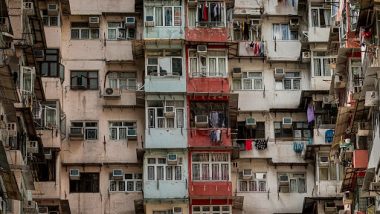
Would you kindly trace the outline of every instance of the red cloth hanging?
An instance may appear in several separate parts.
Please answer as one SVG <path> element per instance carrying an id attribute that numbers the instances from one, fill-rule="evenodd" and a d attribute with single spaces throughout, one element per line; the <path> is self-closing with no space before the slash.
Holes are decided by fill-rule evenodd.
<path id="1" fill-rule="evenodd" d="M 246 140 L 245 143 L 245 150 L 248 151 L 252 150 L 252 140 Z"/>
<path id="2" fill-rule="evenodd" d="M 208 8 L 207 3 L 204 3 L 203 17 L 203 21 L 208 21 Z"/>

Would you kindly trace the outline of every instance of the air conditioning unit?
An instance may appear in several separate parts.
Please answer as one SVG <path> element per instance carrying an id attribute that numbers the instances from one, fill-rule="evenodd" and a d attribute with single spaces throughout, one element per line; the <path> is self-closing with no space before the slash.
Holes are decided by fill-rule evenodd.
<path id="1" fill-rule="evenodd" d="M 43 59 L 44 57 L 44 50 L 42 49 L 34 49 L 33 52 L 34 57 L 37 59 Z"/>
<path id="2" fill-rule="evenodd" d="M 116 88 L 107 88 L 104 90 L 103 97 L 105 99 L 119 99 L 121 97 L 121 93 L 120 89 Z"/>
<path id="3" fill-rule="evenodd" d="M 374 191 L 379 192 L 380 190 L 380 182 L 372 182 L 371 181 L 370 186 L 369 190 L 371 191 Z"/>
<path id="4" fill-rule="evenodd" d="M 282 186 L 288 186 L 289 184 L 289 176 L 286 174 L 281 174 L 283 175 L 279 175 L 279 185 Z"/>
<path id="5" fill-rule="evenodd" d="M 167 118 L 174 118 L 175 114 L 175 107 L 173 106 L 166 106 L 165 109 L 164 116 Z"/>
<path id="6" fill-rule="evenodd" d="M 365 106 L 367 107 L 378 106 L 379 100 L 379 95 L 377 91 L 367 91 L 365 95 Z"/>
<path id="7" fill-rule="evenodd" d="M 176 214 L 182 214 L 183 212 L 182 211 L 182 207 L 173 207 L 173 212 L 171 213 Z"/>
<path id="8" fill-rule="evenodd" d="M 27 153 L 38 153 L 39 147 L 38 145 L 38 141 L 27 141 L 26 147 Z"/>
<path id="9" fill-rule="evenodd" d="M 328 166 L 329 164 L 329 157 L 325 155 L 321 155 L 323 156 L 319 156 L 319 166 Z"/>
<path id="10" fill-rule="evenodd" d="M 17 135 L 17 124 L 15 123 L 7 123 L 8 136 L 11 137 L 16 137 Z"/>
<path id="11" fill-rule="evenodd" d="M 250 117 L 248 118 L 246 118 L 245 126 L 246 125 L 248 127 L 252 128 L 256 128 L 256 124 L 257 126 L 256 121 L 254 118 Z"/>
<path id="12" fill-rule="evenodd" d="M 293 133 L 293 138 L 302 138 L 302 130 L 294 130 Z"/>
<path id="13" fill-rule="evenodd" d="M 299 19 L 297 18 L 291 18 L 289 22 L 289 28 L 292 29 L 298 29 L 299 25 Z"/>
<path id="14" fill-rule="evenodd" d="M 200 53 L 207 53 L 207 45 L 197 45 L 197 52 Z"/>
<path id="15" fill-rule="evenodd" d="M 23 2 L 23 9 L 26 10 L 34 10 L 33 2 Z"/>
<path id="16" fill-rule="evenodd" d="M 125 28 L 134 28 L 136 24 L 136 20 L 135 17 L 125 17 L 124 25 L 125 23 Z"/>
<path id="17" fill-rule="evenodd" d="M 112 178 L 115 180 L 123 180 L 124 178 L 124 174 L 123 170 L 119 169 L 114 169 L 112 172 Z"/>
<path id="18" fill-rule="evenodd" d="M 240 78 L 242 74 L 241 69 L 240 67 L 235 67 L 234 69 L 233 67 L 232 76 L 234 78 Z"/>
<path id="19" fill-rule="evenodd" d="M 302 62 L 307 63 L 305 62 L 310 62 L 311 57 L 311 53 L 309 51 L 305 51 L 303 52 L 302 53 Z"/>
<path id="20" fill-rule="evenodd" d="M 39 207 L 38 209 L 38 213 L 41 214 L 49 214 L 48 207 Z"/>
<path id="21" fill-rule="evenodd" d="M 282 120 L 282 124 L 283 128 L 291 128 L 292 126 L 292 122 L 293 124 L 292 119 L 291 117 L 284 117 Z"/>
<path id="22" fill-rule="evenodd" d="M 70 127 L 70 129 L 69 136 L 70 140 L 83 140 L 84 138 L 83 127 Z"/>
<path id="23" fill-rule="evenodd" d="M 325 202 L 325 213 L 335 213 L 337 212 L 337 208 L 334 202 Z"/>
<path id="24" fill-rule="evenodd" d="M 98 28 L 100 25 L 100 17 L 96 16 L 92 16 L 94 17 L 89 17 L 89 27 L 94 28 Z"/>
<path id="25" fill-rule="evenodd" d="M 49 17 L 50 16 L 57 16 L 58 14 L 58 4 L 47 4 L 47 9 Z"/>
<path id="26" fill-rule="evenodd" d="M 70 169 L 69 174 L 70 180 L 79 180 L 80 178 L 80 173 L 79 169 Z"/>
<path id="27" fill-rule="evenodd" d="M 209 124 L 208 117 L 207 115 L 196 115 L 195 118 L 195 127 L 200 128 L 207 128 Z"/>
<path id="28" fill-rule="evenodd" d="M 154 27 L 154 17 L 152 16 L 146 16 L 145 19 L 145 27 Z"/>
<path id="29" fill-rule="evenodd" d="M 172 165 L 176 165 L 178 163 L 178 159 L 177 154 L 168 154 L 167 157 L 167 164 Z"/>
<path id="30" fill-rule="evenodd" d="M 253 174 L 252 175 L 252 170 L 250 169 L 243 169 L 243 179 L 251 179 Z"/>
<path id="31" fill-rule="evenodd" d="M 52 158 L 52 150 L 51 149 L 48 149 L 44 150 L 44 155 L 46 160 L 51 160 Z"/>
<path id="32" fill-rule="evenodd" d="M 284 77 L 285 76 L 285 72 L 283 68 L 275 68 L 274 73 L 274 78 L 277 80 L 282 80 Z"/>

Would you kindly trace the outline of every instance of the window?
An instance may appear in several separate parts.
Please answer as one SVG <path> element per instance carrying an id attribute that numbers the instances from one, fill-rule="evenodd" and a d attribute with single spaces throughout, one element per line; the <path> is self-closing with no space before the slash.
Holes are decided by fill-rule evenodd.
<path id="1" fill-rule="evenodd" d="M 225 6 L 223 2 L 213 2 L 207 1 L 205 2 L 199 2 L 199 3 L 196 8 L 189 8 L 189 26 L 193 26 L 210 27 L 224 27 L 225 25 Z"/>
<path id="2" fill-rule="evenodd" d="M 350 73 L 351 85 L 353 88 L 355 92 L 360 92 L 363 85 L 364 79 L 364 75 L 362 70 L 361 63 L 360 59 L 351 59 L 350 62 Z"/>
<path id="3" fill-rule="evenodd" d="M 261 41 L 261 25 L 257 22 L 260 20 L 251 20 L 249 21 L 234 21 L 233 26 L 234 31 L 233 32 L 234 40 L 237 41 Z"/>
<path id="4" fill-rule="evenodd" d="M 256 127 L 252 127 L 246 126 L 246 122 L 244 121 L 240 121 L 242 122 L 238 122 L 238 139 L 261 139 L 265 138 L 265 122 L 256 122 Z"/>
<path id="5" fill-rule="evenodd" d="M 107 75 L 108 77 L 109 88 L 115 88 L 131 90 L 136 90 L 137 85 L 136 84 L 136 73 L 128 72 L 111 72 Z"/>
<path id="6" fill-rule="evenodd" d="M 193 127 L 197 128 L 197 119 L 198 121 L 200 117 L 202 122 L 203 119 L 204 120 L 208 121 L 208 125 L 207 123 L 202 125 L 201 126 L 205 128 L 224 128 L 228 127 L 228 111 L 229 107 L 228 106 L 228 102 L 224 101 L 192 101 L 194 102 L 190 102 L 190 123 L 191 127 Z"/>
<path id="7" fill-rule="evenodd" d="M 311 17 L 312 27 L 322 27 L 320 28 L 328 27 L 330 26 L 331 16 L 331 8 L 326 8 L 322 6 L 318 7 L 319 6 L 312 6 L 311 9 Z"/>
<path id="8" fill-rule="evenodd" d="M 239 182 L 238 180 L 239 186 L 239 191 L 242 192 L 266 192 L 266 173 L 253 173 L 252 178 L 253 179 L 247 180 L 243 180 L 243 172 L 240 172 L 239 175 Z"/>
<path id="9" fill-rule="evenodd" d="M 40 105 L 38 105 L 38 107 L 33 108 L 33 116 L 38 127 L 43 129 L 44 128 L 57 128 L 58 124 L 57 122 L 58 112 L 57 105 L 56 101 L 50 101 Z"/>
<path id="10" fill-rule="evenodd" d="M 164 27 L 171 26 L 181 26 L 182 24 L 182 7 L 178 6 L 163 6 L 161 7 L 147 7 L 145 10 L 146 17 L 149 16 L 153 16 L 154 20 L 155 26 L 166 26 Z M 149 20 L 144 20 L 147 21 Z"/>
<path id="11" fill-rule="evenodd" d="M 262 72 L 243 72 L 242 74 L 242 78 L 240 79 L 235 79 L 234 82 L 234 89 L 237 90 L 262 90 L 263 88 L 263 81 Z"/>
<path id="12" fill-rule="evenodd" d="M 147 115 L 148 128 L 184 128 L 184 112 L 185 110 L 184 105 L 184 101 L 178 101 L 161 100 L 157 101 L 148 101 Z"/>
<path id="13" fill-rule="evenodd" d="M 108 25 L 108 34 L 107 39 L 110 40 L 117 40 L 134 39 L 135 37 L 135 29 L 133 28 L 124 27 L 124 26 L 123 22 L 109 22 Z"/>
<path id="14" fill-rule="evenodd" d="M 59 26 L 59 16 L 50 16 L 48 15 L 48 11 L 46 10 L 41 10 L 41 13 L 43 21 L 44 26 L 51 27 L 55 27 Z"/>
<path id="15" fill-rule="evenodd" d="M 40 65 L 41 73 L 42 77 L 60 77 L 63 82 L 64 78 L 64 67 L 63 65 L 59 63 L 60 59 L 59 53 L 59 49 L 45 49 L 47 50 L 42 50 L 43 52 L 43 60 Z"/>
<path id="16" fill-rule="evenodd" d="M 128 173 L 124 175 L 124 179 L 120 180 L 116 180 L 110 179 L 109 190 L 111 192 L 138 192 L 142 191 L 142 173 Z"/>
<path id="17" fill-rule="evenodd" d="M 198 54 L 196 50 L 190 50 L 189 53 L 189 70 L 192 78 L 193 77 L 226 77 L 227 73 L 227 58 L 226 53 L 224 50 L 220 51 L 216 51 L 208 50 L 207 55 Z"/>
<path id="18" fill-rule="evenodd" d="M 98 88 L 98 71 L 71 71 L 71 89 L 93 90 L 99 89 Z"/>
<path id="19" fill-rule="evenodd" d="M 84 122 L 80 121 L 72 121 L 71 124 L 71 132 L 76 132 L 83 133 L 84 135 L 84 139 L 89 140 L 97 140 L 98 138 L 98 122 L 92 122 L 88 121 Z"/>
<path id="20" fill-rule="evenodd" d="M 306 178 L 304 173 L 278 173 L 278 178 L 279 192 L 286 193 L 305 193 L 307 192 L 306 183 Z"/>
<path id="21" fill-rule="evenodd" d="M 298 30 L 290 30 L 289 25 L 290 24 L 273 24 L 273 40 L 298 40 Z"/>
<path id="22" fill-rule="evenodd" d="M 330 160 L 330 156 L 329 153 L 318 153 L 318 161 L 317 159 L 319 174 L 319 180 L 337 180 L 337 164 L 332 160 Z"/>
<path id="23" fill-rule="evenodd" d="M 310 130 L 307 122 L 293 122 L 293 124 L 289 126 L 285 126 L 281 123 L 283 122 L 274 122 L 275 139 L 276 138 L 290 138 L 301 139 L 305 138 L 307 139 L 311 137 L 311 130 Z"/>
<path id="24" fill-rule="evenodd" d="M 179 50 L 173 49 L 175 50 L 163 50 L 151 51 L 147 52 L 146 61 L 146 65 L 147 75 L 154 76 L 172 76 L 176 77 L 178 76 L 182 76 L 182 50 L 177 49 Z"/>
<path id="25" fill-rule="evenodd" d="M 70 193 L 95 193 L 99 192 L 99 173 L 89 173 L 81 172 L 80 175 L 80 179 L 78 180 L 70 180 Z"/>
<path id="26" fill-rule="evenodd" d="M 313 52 L 313 67 L 314 73 L 313 71 L 314 76 L 325 76 L 330 77 L 332 74 L 333 73 L 331 68 L 330 67 L 330 63 L 336 58 L 334 58 L 331 56 L 326 56 L 326 53 L 324 52 Z"/>
<path id="27" fill-rule="evenodd" d="M 137 133 L 137 127 L 136 122 L 120 121 L 113 121 L 109 123 L 110 139 L 113 140 L 125 140 L 129 138 L 127 137 L 136 137 Z"/>
<path id="28" fill-rule="evenodd" d="M 148 176 L 148 180 L 183 180 L 182 175 L 182 156 L 177 159 L 179 160 L 177 165 L 168 165 L 166 161 L 166 158 L 148 158 L 147 171 Z"/>
<path id="29" fill-rule="evenodd" d="M 210 205 L 198 206 L 193 205 L 192 208 L 192 213 L 195 214 L 232 214 L 232 209 L 230 205 Z"/>
<path id="30" fill-rule="evenodd" d="M 74 22 L 72 23 L 71 24 L 71 39 L 74 40 L 99 39 L 99 28 L 90 28 L 88 23 L 84 22 Z"/>
<path id="31" fill-rule="evenodd" d="M 280 80 L 278 81 L 277 79 L 275 82 L 275 89 L 278 90 L 300 90 L 301 88 L 301 79 L 300 72 L 286 72 L 285 75 L 284 79 L 282 81 Z"/>
<path id="32" fill-rule="evenodd" d="M 227 181 L 230 179 L 229 170 L 230 165 L 229 154 L 225 153 L 193 153 L 192 156 L 192 181 L 219 181 L 223 180 Z"/>

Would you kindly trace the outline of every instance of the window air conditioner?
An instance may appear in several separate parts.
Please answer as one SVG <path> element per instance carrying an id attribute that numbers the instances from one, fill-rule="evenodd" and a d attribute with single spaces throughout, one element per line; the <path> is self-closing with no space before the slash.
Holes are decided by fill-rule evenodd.
<path id="1" fill-rule="evenodd" d="M 325 155 L 321 155 L 323 156 L 319 156 L 319 166 L 328 166 L 329 164 L 329 157 Z"/>
<path id="2" fill-rule="evenodd" d="M 176 165 L 178 163 L 178 159 L 177 154 L 168 154 L 167 157 L 167 164 L 172 165 Z"/>
<path id="3" fill-rule="evenodd" d="M 83 127 L 70 127 L 70 129 L 69 136 L 70 140 L 83 140 L 84 138 Z"/>
<path id="4" fill-rule="evenodd" d="M 297 29 L 299 26 L 299 19 L 297 18 L 291 18 L 289 22 L 289 25 L 290 29 Z"/>
<path id="5" fill-rule="evenodd" d="M 209 124 L 208 117 L 207 115 L 196 115 L 195 118 L 195 126 L 198 128 L 207 128 Z"/>
<path id="6" fill-rule="evenodd" d="M 125 24 L 124 26 L 127 28 L 133 28 L 135 27 L 135 23 L 136 23 L 135 17 L 125 17 L 125 21 L 124 25 Z"/>
<path id="7" fill-rule="evenodd" d="M 337 212 L 337 208 L 334 202 L 325 202 L 325 213 L 335 213 Z"/>
<path id="8" fill-rule="evenodd" d="M 154 27 L 154 17 L 152 16 L 146 16 L 145 19 L 145 27 Z"/>
<path id="9" fill-rule="evenodd" d="M 33 10 L 34 9 L 33 4 L 33 2 L 23 2 L 23 9 L 26 10 Z"/>
<path id="10" fill-rule="evenodd" d="M 33 52 L 35 58 L 38 59 L 43 59 L 44 57 L 44 50 L 42 49 L 34 49 Z"/>
<path id="11" fill-rule="evenodd" d="M 79 180 L 80 178 L 80 173 L 79 169 L 70 169 L 69 173 L 70 179 L 71 180 Z"/>
<path id="12" fill-rule="evenodd" d="M 92 16 L 94 17 L 89 17 L 89 27 L 96 28 L 100 26 L 100 18 L 96 16 Z"/>
<path id="13" fill-rule="evenodd" d="M 293 133 L 293 138 L 302 138 L 302 130 L 294 130 Z"/>
<path id="14" fill-rule="evenodd" d="M 282 186 L 288 186 L 289 184 L 289 176 L 285 174 L 283 174 L 279 176 L 279 185 Z"/>
<path id="15" fill-rule="evenodd" d="M 119 169 L 114 169 L 112 172 L 112 178 L 115 180 L 123 180 L 124 178 L 124 174 L 123 170 Z"/>
<path id="16" fill-rule="evenodd" d="M 200 53 L 207 53 L 207 45 L 197 45 L 197 52 Z"/>
<path id="17" fill-rule="evenodd" d="M 256 128 L 256 120 L 254 118 L 250 117 L 245 119 L 247 120 L 246 121 L 245 125 L 248 127 L 252 128 Z"/>
<path id="18" fill-rule="evenodd" d="M 17 124 L 15 123 L 7 123 L 8 136 L 11 137 L 16 137 L 17 135 Z"/>
<path id="19" fill-rule="evenodd" d="M 51 160 L 52 158 L 52 150 L 51 149 L 48 149 L 44 150 L 44 155 L 46 160 Z"/>
<path id="20" fill-rule="evenodd" d="M 274 73 L 274 78 L 277 80 L 282 80 L 284 78 L 285 74 L 284 69 L 282 68 L 275 68 Z"/>
<path id="21" fill-rule="evenodd" d="M 166 106 L 165 109 L 164 116 L 167 118 L 174 118 L 175 114 L 175 107 L 173 106 Z"/>
<path id="22" fill-rule="evenodd" d="M 50 16 L 57 16 L 58 14 L 58 4 L 47 4 L 47 9 L 49 17 Z"/>
<path id="23" fill-rule="evenodd" d="M 39 207 L 38 209 L 38 213 L 41 214 L 49 214 L 48 209 L 48 207 Z"/>
<path id="24" fill-rule="evenodd" d="M 118 99 L 122 96 L 121 95 L 120 89 L 116 88 L 107 88 L 104 90 L 103 97 L 105 99 Z"/>
<path id="25" fill-rule="evenodd" d="M 171 213 L 176 214 L 182 214 L 183 212 L 182 211 L 182 207 L 173 207 L 173 212 Z"/>
<path id="26" fill-rule="evenodd" d="M 39 148 L 38 145 L 38 141 L 27 141 L 27 143 L 26 147 L 27 153 L 38 153 Z"/>
<path id="27" fill-rule="evenodd" d="M 252 170 L 250 169 L 244 169 L 243 172 L 243 179 L 251 179 L 252 177 Z"/>
<path id="28" fill-rule="evenodd" d="M 290 117 L 284 117 L 282 121 L 282 124 L 283 128 L 291 128 L 292 126 L 292 118 Z"/>
<path id="29" fill-rule="evenodd" d="M 232 77 L 235 78 L 240 78 L 242 74 L 241 69 L 240 67 L 235 67 L 234 69 L 233 67 Z"/>
<path id="30" fill-rule="evenodd" d="M 302 62 L 306 63 L 304 62 L 310 62 L 311 57 L 311 53 L 307 51 L 303 51 L 305 52 L 302 52 Z"/>

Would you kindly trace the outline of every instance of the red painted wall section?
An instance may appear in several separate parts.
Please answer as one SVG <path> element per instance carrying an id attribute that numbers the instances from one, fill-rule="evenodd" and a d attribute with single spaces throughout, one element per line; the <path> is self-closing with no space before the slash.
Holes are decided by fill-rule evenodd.
<path id="1" fill-rule="evenodd" d="M 224 196 L 222 197 L 232 196 L 232 182 L 228 181 L 221 182 L 213 181 L 211 182 L 191 182 L 189 186 L 189 195 L 192 196 Z"/>
<path id="2" fill-rule="evenodd" d="M 230 199 L 211 199 L 213 200 L 207 199 L 192 199 L 191 201 L 191 205 L 230 205 L 232 204 L 232 200 Z"/>
<path id="3" fill-rule="evenodd" d="M 186 40 L 188 41 L 207 42 L 226 42 L 228 38 L 228 32 L 227 28 L 187 28 L 186 31 Z"/>
<path id="4" fill-rule="evenodd" d="M 353 168 L 359 169 L 363 169 L 367 168 L 368 162 L 368 150 L 354 150 L 353 155 Z"/>
<path id="5" fill-rule="evenodd" d="M 221 92 L 228 93 L 230 88 L 228 79 L 226 78 L 212 78 L 206 77 L 208 78 L 189 78 L 188 80 L 187 87 L 187 91 L 191 93 L 194 92 Z"/>
<path id="6" fill-rule="evenodd" d="M 210 133 L 212 130 L 216 130 L 217 129 L 209 128 L 193 128 L 188 131 L 188 143 L 189 147 L 210 147 L 208 148 L 217 147 L 232 147 L 231 132 L 230 128 L 220 128 L 221 132 L 221 142 L 212 142 L 210 138 Z"/>

